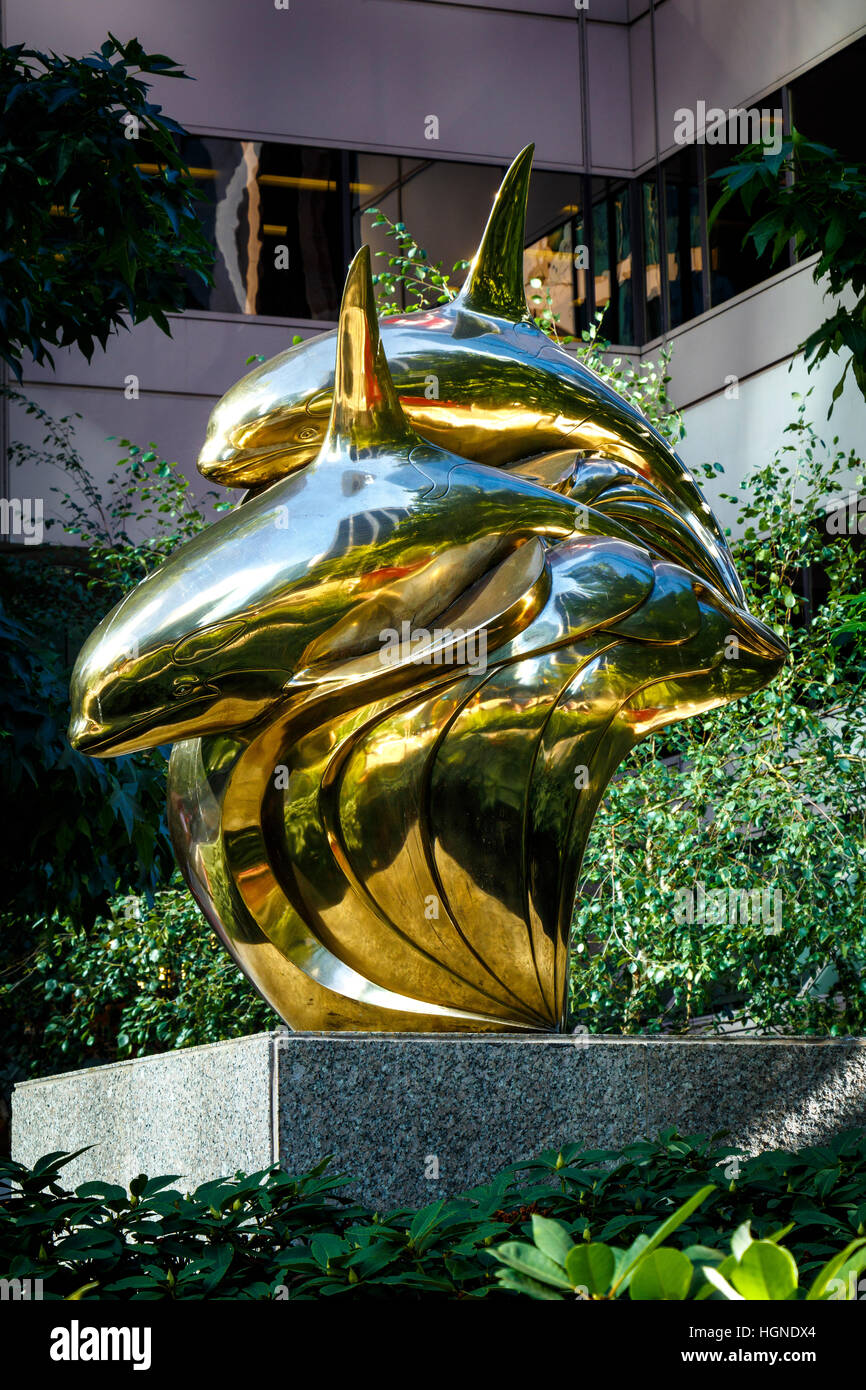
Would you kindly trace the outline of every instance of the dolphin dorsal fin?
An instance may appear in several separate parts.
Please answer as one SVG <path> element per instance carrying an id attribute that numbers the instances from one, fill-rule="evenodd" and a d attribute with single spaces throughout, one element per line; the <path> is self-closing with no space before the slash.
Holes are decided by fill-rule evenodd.
<path id="1" fill-rule="evenodd" d="M 517 155 L 507 172 L 496 195 L 489 218 L 476 254 L 471 263 L 463 286 L 454 302 L 458 307 L 519 322 L 531 320 L 525 297 L 523 262 L 527 199 L 534 144 L 530 144 Z"/>
<path id="2" fill-rule="evenodd" d="M 334 454 L 347 445 L 362 448 L 387 442 L 419 442 L 406 418 L 397 395 L 381 342 L 372 281 L 370 251 L 366 244 L 358 251 L 350 265 L 344 288 L 337 331 L 337 346 L 333 401 L 323 454 Z"/>

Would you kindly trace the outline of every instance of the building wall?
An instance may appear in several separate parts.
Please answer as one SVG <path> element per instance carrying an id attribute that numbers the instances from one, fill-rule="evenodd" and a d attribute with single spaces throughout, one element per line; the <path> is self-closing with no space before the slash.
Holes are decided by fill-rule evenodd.
<path id="1" fill-rule="evenodd" d="M 819 4 L 810 0 L 698 0 L 657 0 L 655 55 L 660 156 L 674 150 L 674 113 L 680 108 L 694 109 L 701 98 L 708 107 L 728 108 L 751 104 L 866 29 L 866 15 L 862 0 L 830 0 Z M 652 50 L 649 6 L 645 0 L 632 0 L 629 39 L 635 169 L 644 167 L 655 158 L 652 89 Z"/>
<path id="2" fill-rule="evenodd" d="M 137 0 L 80 0 L 60 7 L 46 0 L 7 0 L 7 40 L 81 53 L 99 46 L 109 29 L 120 37 L 135 34 L 147 48 L 167 52 L 196 76 L 196 82 L 161 81 L 154 88 L 179 122 L 194 130 L 416 154 L 508 162 L 530 139 L 537 139 L 541 164 L 572 169 L 581 164 L 578 26 L 574 4 L 566 0 L 538 5 L 482 7 L 398 0 L 291 0 L 288 10 L 277 10 L 269 0 Z M 425 118 L 434 113 L 440 120 L 439 141 L 425 139 Z M 622 137 L 629 146 L 627 83 L 623 96 Z M 623 34 L 621 72 L 627 79 L 627 58 Z"/>

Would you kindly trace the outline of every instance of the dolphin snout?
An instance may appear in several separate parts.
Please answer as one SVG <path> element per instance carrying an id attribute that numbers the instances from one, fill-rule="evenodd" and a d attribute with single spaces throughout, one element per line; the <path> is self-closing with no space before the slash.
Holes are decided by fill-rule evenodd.
<path id="1" fill-rule="evenodd" d="M 109 737 L 109 731 L 107 727 L 91 717 L 83 711 L 79 710 L 73 714 L 69 724 L 67 734 L 68 740 L 75 751 L 82 753 L 89 753 L 97 751 L 100 746 Z"/>
<path id="2" fill-rule="evenodd" d="M 705 596 L 726 619 L 729 626 L 729 637 L 734 638 L 741 651 L 776 671 L 783 665 L 789 653 L 787 645 L 772 629 L 744 608 L 734 604 L 717 592 L 711 593 L 698 584 L 695 589 L 699 596 Z M 771 678 L 768 673 L 767 680 Z"/>

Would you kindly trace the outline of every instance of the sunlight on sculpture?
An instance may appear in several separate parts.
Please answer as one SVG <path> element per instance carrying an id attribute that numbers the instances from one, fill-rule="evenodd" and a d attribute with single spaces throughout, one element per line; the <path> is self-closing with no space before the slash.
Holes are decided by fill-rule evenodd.
<path id="1" fill-rule="evenodd" d="M 169 774 L 169 815 L 177 857 L 196 900 L 240 967 L 293 1029 L 402 1031 L 557 1030 L 565 1017 L 570 922 L 581 860 L 597 806 L 616 767 L 639 739 L 666 724 L 727 703 L 766 685 L 785 659 L 784 645 L 747 611 L 723 534 L 685 466 L 641 414 L 534 326 L 522 295 L 523 232 L 531 149 L 507 173 L 462 293 L 449 304 L 377 323 L 368 248 L 362 248 L 349 268 L 338 328 L 264 363 L 229 391 L 213 413 L 199 467 L 217 482 L 254 488 L 249 500 L 181 548 L 122 601 L 87 640 L 73 671 L 70 740 L 79 751 L 103 757 L 174 742 Z"/>

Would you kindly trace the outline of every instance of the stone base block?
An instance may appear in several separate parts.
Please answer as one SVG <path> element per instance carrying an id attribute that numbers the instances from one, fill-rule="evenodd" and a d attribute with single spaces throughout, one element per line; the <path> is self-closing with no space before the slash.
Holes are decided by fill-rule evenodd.
<path id="1" fill-rule="evenodd" d="M 28 1081 L 17 1086 L 13 1098 L 13 1155 L 25 1163 L 53 1150 L 94 1146 L 64 1170 L 71 1185 L 98 1178 L 125 1184 L 138 1173 L 179 1175 L 184 1186 L 274 1163 L 296 1173 L 332 1152 L 335 1167 L 357 1179 L 348 1192 L 376 1206 L 419 1205 L 488 1180 L 502 1165 L 573 1140 L 594 1148 L 614 1147 L 673 1125 L 683 1134 L 730 1130 L 732 1154 L 819 1143 L 841 1130 L 866 1125 L 866 1040 L 667 1040 L 581 1036 L 296 1034 L 281 1031 Z"/>

